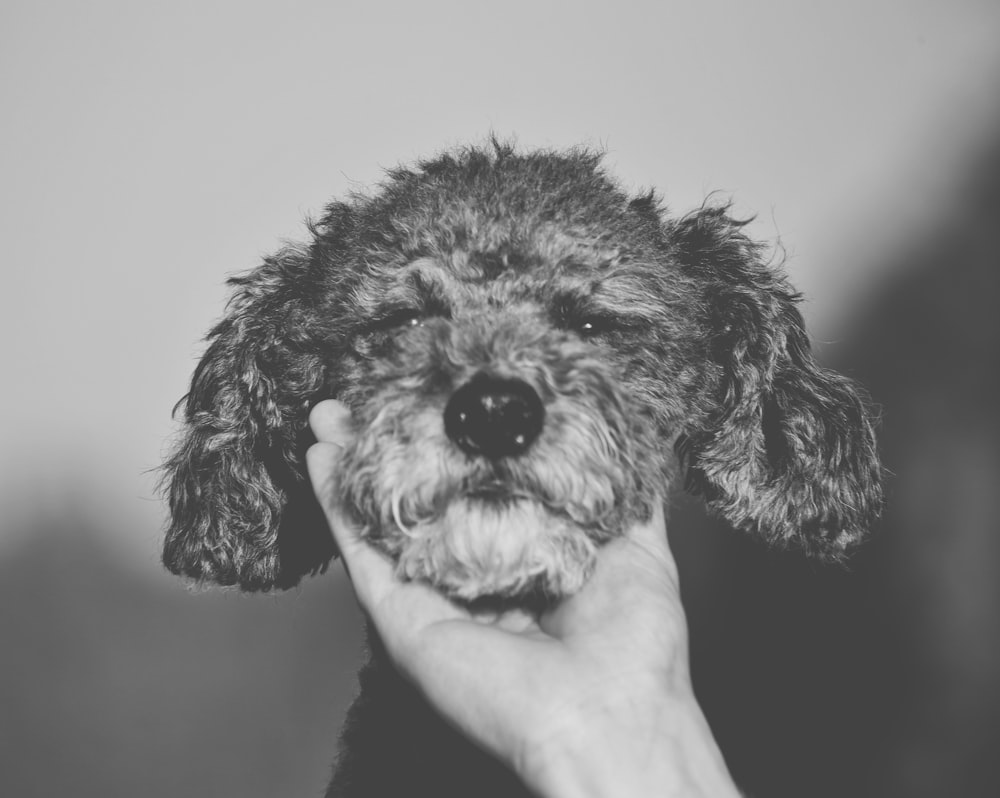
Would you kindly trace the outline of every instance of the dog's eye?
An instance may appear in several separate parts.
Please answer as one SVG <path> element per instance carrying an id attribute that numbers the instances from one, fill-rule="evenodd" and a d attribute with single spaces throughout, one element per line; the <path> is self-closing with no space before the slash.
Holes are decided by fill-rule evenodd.
<path id="1" fill-rule="evenodd" d="M 370 326 L 373 331 L 388 331 L 397 329 L 422 326 L 426 316 L 421 310 L 414 308 L 399 308 L 388 312 L 374 319 Z"/>
<path id="2" fill-rule="evenodd" d="M 598 334 L 601 329 L 601 325 L 598 319 L 586 319 L 577 324 L 577 330 L 581 335 L 590 336 Z"/>
<path id="3" fill-rule="evenodd" d="M 610 317 L 596 314 L 590 314 L 572 320 L 570 327 L 574 330 L 581 336 L 585 338 L 595 337 L 612 331 L 618 328 L 616 320 Z"/>
<path id="4" fill-rule="evenodd" d="M 594 338 L 626 331 L 633 326 L 633 320 L 626 314 L 611 311 L 579 298 L 571 296 L 557 297 L 552 307 L 551 316 L 553 323 L 560 328 L 574 333 L 584 339 Z"/>

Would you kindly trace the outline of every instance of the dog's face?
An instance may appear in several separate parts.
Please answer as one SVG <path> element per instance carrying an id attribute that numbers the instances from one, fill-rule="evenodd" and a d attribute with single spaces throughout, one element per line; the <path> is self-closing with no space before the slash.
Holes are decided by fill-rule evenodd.
<path id="1" fill-rule="evenodd" d="M 378 194 L 331 205 L 308 247 L 286 249 L 243 278 L 198 370 L 186 401 L 187 432 L 167 466 L 172 514 L 164 560 L 173 571 L 253 590 L 285 585 L 325 565 L 334 551 L 310 500 L 303 465 L 308 410 L 331 395 L 350 405 L 359 435 L 342 459 L 339 486 L 368 539 L 395 558 L 402 576 L 427 581 L 457 599 L 561 597 L 583 585 L 599 546 L 649 514 L 677 474 L 736 525 L 834 558 L 861 537 L 880 500 L 871 426 L 853 386 L 812 362 L 794 295 L 722 208 L 707 208 L 679 220 L 666 219 L 652 194 L 630 199 L 601 172 L 597 157 L 583 152 L 518 154 L 499 146 L 492 152 L 471 149 L 395 173 Z"/>
<path id="2" fill-rule="evenodd" d="M 469 209 L 466 246 L 437 254 L 422 254 L 370 275 L 353 295 L 364 324 L 354 338 L 352 363 L 337 394 L 354 410 L 360 437 L 342 463 L 341 485 L 371 540 L 397 558 L 402 575 L 427 580 L 456 597 L 518 596 L 528 592 L 557 596 L 576 590 L 588 573 L 597 545 L 620 533 L 625 524 L 648 515 L 656 492 L 663 492 L 682 397 L 705 383 L 704 371 L 683 354 L 695 324 L 673 318 L 674 339 L 658 336 L 672 288 L 612 242 L 593 240 L 589 230 L 570 237 L 550 222 L 492 219 Z M 655 303 L 647 299 L 654 288 L 662 288 Z"/>

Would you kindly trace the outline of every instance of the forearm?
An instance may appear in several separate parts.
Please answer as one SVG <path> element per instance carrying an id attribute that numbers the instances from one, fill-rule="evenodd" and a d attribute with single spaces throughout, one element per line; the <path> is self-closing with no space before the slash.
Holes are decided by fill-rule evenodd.
<path id="1" fill-rule="evenodd" d="M 522 779 L 543 798 L 635 798 L 640 795 L 661 798 L 739 798 L 739 794 L 701 710 L 692 696 L 691 700 L 663 702 L 660 708 L 641 713 L 641 718 L 605 718 L 603 722 L 590 719 L 565 735 L 559 743 L 549 746 L 544 754 L 545 760 L 527 755 L 522 764 Z"/>

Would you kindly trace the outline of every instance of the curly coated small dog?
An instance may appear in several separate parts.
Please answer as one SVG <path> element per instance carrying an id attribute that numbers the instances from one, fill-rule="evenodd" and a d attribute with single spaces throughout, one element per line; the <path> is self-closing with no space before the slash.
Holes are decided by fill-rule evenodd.
<path id="1" fill-rule="evenodd" d="M 814 363 L 793 290 L 723 206 L 707 205 L 683 218 L 669 218 L 653 192 L 630 196 L 602 171 L 599 155 L 584 150 L 524 153 L 495 142 L 392 171 L 377 192 L 330 204 L 307 245 L 286 247 L 255 270 L 231 281 L 236 291 L 183 400 L 186 430 L 164 469 L 172 516 L 163 559 L 172 572 L 249 591 L 285 587 L 326 567 L 336 552 L 304 473 L 308 412 L 318 401 L 334 396 L 351 407 L 359 436 L 345 456 L 340 488 L 368 540 L 394 558 L 401 578 L 426 581 L 457 601 L 542 606 L 574 592 L 586 581 L 602 544 L 648 516 L 670 485 L 682 481 L 733 525 L 781 546 L 794 545 L 833 560 L 863 537 L 880 504 L 879 470 L 868 413 L 852 383 Z M 449 729 L 392 670 L 374 637 L 372 658 L 361 674 L 361 693 L 350 711 L 331 795 L 521 795 L 511 777 Z"/>

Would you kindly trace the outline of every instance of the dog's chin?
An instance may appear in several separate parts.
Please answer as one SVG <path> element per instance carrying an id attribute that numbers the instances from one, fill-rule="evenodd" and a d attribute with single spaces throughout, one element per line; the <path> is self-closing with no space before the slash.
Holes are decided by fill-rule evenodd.
<path id="1" fill-rule="evenodd" d="M 427 582 L 451 598 L 468 603 L 483 601 L 505 603 L 532 602 L 553 602 L 580 589 L 592 571 L 598 544 L 578 525 L 529 498 L 500 498 L 484 494 L 454 498 L 440 515 L 399 532 L 394 546 L 398 572 L 402 578 Z"/>

